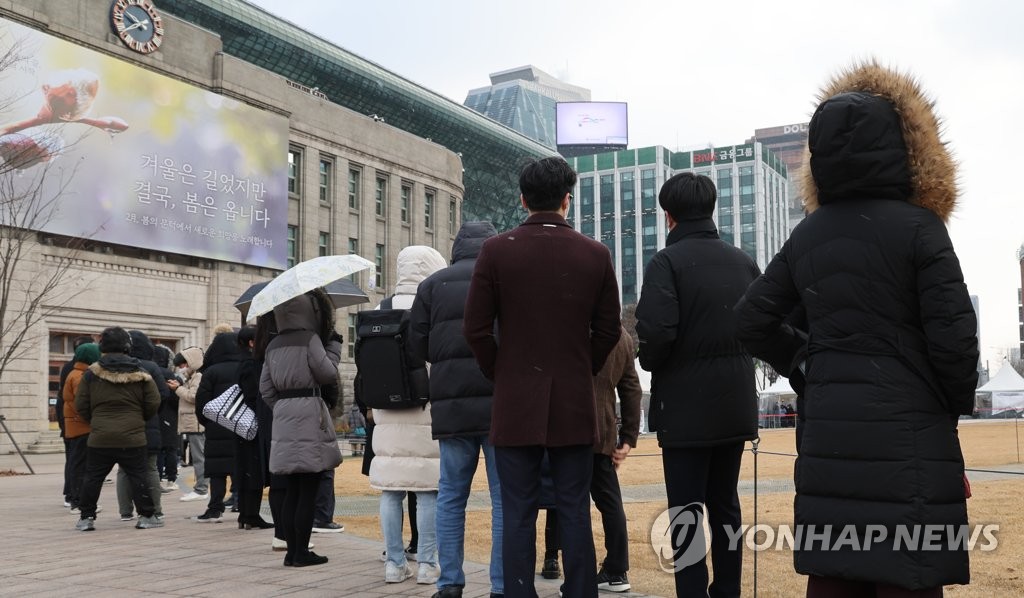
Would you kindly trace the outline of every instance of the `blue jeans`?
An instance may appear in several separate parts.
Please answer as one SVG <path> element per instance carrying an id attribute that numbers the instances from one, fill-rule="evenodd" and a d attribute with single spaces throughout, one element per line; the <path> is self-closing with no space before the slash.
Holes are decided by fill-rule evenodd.
<path id="1" fill-rule="evenodd" d="M 388 560 L 400 567 L 406 562 L 405 549 L 402 532 L 404 516 L 402 503 L 407 492 L 384 490 L 380 500 L 380 520 Z M 417 507 L 417 526 L 419 535 L 417 550 L 417 559 L 418 563 L 436 564 L 436 552 L 437 544 L 436 537 L 435 518 L 437 491 L 416 491 Z"/>
<path id="2" fill-rule="evenodd" d="M 439 438 L 441 460 L 436 522 L 438 546 L 438 558 L 442 572 L 436 586 L 440 589 L 447 586 L 465 586 L 465 576 L 463 571 L 465 527 L 465 515 L 471 484 L 477 468 L 481 448 L 484 455 L 492 507 L 492 543 L 490 565 L 491 593 L 504 594 L 502 551 L 502 509 L 500 485 L 494 458 L 494 447 L 487 442 L 487 436 Z"/>

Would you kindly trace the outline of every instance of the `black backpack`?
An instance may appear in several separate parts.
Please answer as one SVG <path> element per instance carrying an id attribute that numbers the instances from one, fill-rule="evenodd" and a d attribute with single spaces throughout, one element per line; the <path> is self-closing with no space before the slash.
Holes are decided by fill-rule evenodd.
<path id="1" fill-rule="evenodd" d="M 429 401 L 429 384 L 425 363 L 412 355 L 407 345 L 410 316 L 409 310 L 392 308 L 392 298 L 386 298 L 378 310 L 367 310 L 358 312 L 356 322 L 355 362 L 357 369 L 357 388 L 360 400 L 366 407 L 378 409 L 404 409 L 412 407 L 421 407 Z"/>

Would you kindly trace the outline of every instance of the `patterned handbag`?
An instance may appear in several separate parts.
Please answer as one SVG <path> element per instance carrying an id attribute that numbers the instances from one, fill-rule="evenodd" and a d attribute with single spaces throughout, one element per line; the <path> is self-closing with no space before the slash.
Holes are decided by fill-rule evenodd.
<path id="1" fill-rule="evenodd" d="M 244 402 L 244 397 L 238 384 L 234 384 L 217 397 L 208 402 L 203 408 L 203 415 L 209 420 L 234 433 L 244 439 L 250 441 L 255 438 L 258 430 L 258 424 L 255 413 Z"/>

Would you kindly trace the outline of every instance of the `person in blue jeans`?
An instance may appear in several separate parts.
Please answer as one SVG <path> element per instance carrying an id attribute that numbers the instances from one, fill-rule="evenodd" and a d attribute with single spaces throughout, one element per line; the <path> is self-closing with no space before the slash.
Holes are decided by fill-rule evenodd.
<path id="1" fill-rule="evenodd" d="M 441 569 L 434 598 L 460 598 L 465 585 L 464 562 L 465 514 L 471 485 L 483 452 L 492 505 L 492 544 L 490 566 L 491 598 L 504 595 L 502 548 L 502 512 L 501 489 L 494 458 L 494 448 L 489 441 L 493 385 L 481 372 L 462 333 L 464 305 L 477 256 L 484 241 L 497 233 L 488 222 L 467 222 L 462 226 L 453 244 L 452 265 L 429 276 L 418 287 L 410 318 L 410 345 L 417 357 L 430 363 L 431 431 L 440 448 L 440 474 L 436 510 L 436 526 L 438 558 Z"/>

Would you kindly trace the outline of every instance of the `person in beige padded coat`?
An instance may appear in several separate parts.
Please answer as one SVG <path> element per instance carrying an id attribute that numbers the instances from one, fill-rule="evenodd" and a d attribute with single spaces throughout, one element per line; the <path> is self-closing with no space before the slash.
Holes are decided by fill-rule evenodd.
<path id="1" fill-rule="evenodd" d="M 204 428 L 199 424 L 195 411 L 195 399 L 202 377 L 201 370 L 204 354 L 201 348 L 193 346 L 185 349 L 174 357 L 173 363 L 181 377 L 185 379 L 185 384 L 173 379 L 167 381 L 168 386 L 178 396 L 178 434 L 186 434 L 189 444 L 189 450 L 193 466 L 195 480 L 192 491 L 180 497 L 180 501 L 185 502 L 206 500 L 210 481 L 205 476 L 205 437 Z"/>
<path id="2" fill-rule="evenodd" d="M 383 491 L 380 504 L 381 525 L 386 547 L 385 583 L 399 583 L 412 576 L 403 547 L 402 534 L 403 515 L 402 502 L 408 492 L 415 492 L 417 502 L 416 515 L 418 534 L 417 559 L 418 563 L 417 584 L 434 584 L 440 576 L 436 564 L 436 537 L 435 516 L 437 492 L 440 473 L 440 455 L 438 443 L 432 438 L 430 408 L 426 406 L 400 410 L 371 410 L 375 425 L 372 442 L 374 457 L 370 466 L 370 486 Z M 400 252 L 397 259 L 398 280 L 392 300 L 392 309 L 411 309 L 418 285 L 431 274 L 447 266 L 446 260 L 435 250 L 424 246 L 408 246 Z"/>

